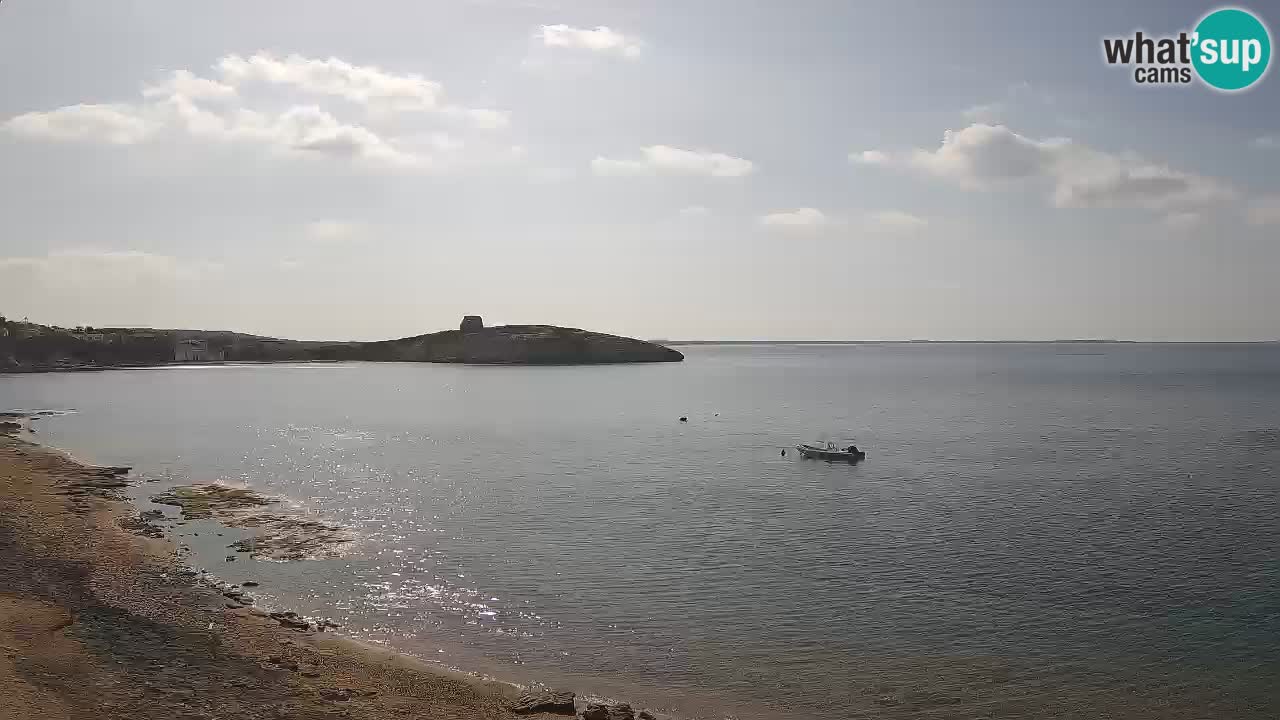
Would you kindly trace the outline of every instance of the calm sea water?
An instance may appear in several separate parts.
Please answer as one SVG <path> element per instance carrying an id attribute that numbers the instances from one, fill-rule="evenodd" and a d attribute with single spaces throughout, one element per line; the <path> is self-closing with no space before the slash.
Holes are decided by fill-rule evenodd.
<path id="1" fill-rule="evenodd" d="M 350 632 L 458 666 L 517 680 L 539 679 L 702 717 L 987 717 L 1275 718 L 1280 705 L 1280 347 L 1259 345 L 869 345 L 836 346 L 700 346 L 681 364 L 599 367 L 473 367 L 403 364 L 219 367 L 0 377 L 0 407 L 79 411 L 37 422 L 40 437 L 94 461 L 132 465 L 147 479 L 139 498 L 174 482 L 238 482 L 288 499 L 296 509 L 350 525 L 362 538 L 347 558 L 284 564 L 222 561 L 223 543 L 205 523 L 178 527 L 210 569 L 232 581 L 256 579 L 264 602 L 336 616 Z M 870 455 L 857 467 L 801 460 L 779 449 L 802 440 L 850 436 Z"/>

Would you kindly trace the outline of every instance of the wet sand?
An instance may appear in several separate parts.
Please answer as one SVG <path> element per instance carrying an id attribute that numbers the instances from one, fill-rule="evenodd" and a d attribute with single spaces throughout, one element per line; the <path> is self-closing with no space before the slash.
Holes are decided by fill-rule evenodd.
<path id="1" fill-rule="evenodd" d="M 406 657 L 359 645 L 328 633 L 287 628 L 253 608 L 236 606 L 183 568 L 168 540 L 142 537 L 121 527 L 136 513 L 117 496 L 120 480 L 20 438 L 0 436 L 0 718 L 52 720 L 98 718 L 321 719 L 476 719 L 553 716 L 511 714 L 508 708 L 517 690 L 509 686 L 449 675 Z"/>

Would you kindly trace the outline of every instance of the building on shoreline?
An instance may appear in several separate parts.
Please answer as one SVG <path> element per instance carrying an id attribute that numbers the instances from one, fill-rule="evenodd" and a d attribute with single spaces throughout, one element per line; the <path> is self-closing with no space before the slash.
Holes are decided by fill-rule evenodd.
<path id="1" fill-rule="evenodd" d="M 211 349 L 206 340 L 186 339 L 175 342 L 174 351 L 174 360 L 178 362 L 220 362 L 225 358 L 222 349 Z"/>

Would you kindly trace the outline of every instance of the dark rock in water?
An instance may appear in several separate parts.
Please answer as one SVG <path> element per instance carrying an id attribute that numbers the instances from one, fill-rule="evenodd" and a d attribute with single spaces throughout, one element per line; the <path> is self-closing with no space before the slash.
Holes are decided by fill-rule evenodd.
<path id="1" fill-rule="evenodd" d="M 609 720 L 635 720 L 635 716 L 633 711 L 629 704 L 624 703 L 620 703 L 609 706 L 608 711 L 608 716 Z"/>
<path id="2" fill-rule="evenodd" d="M 533 689 L 524 692 L 512 707 L 512 711 L 518 714 L 551 713 L 569 715 L 573 715 L 575 711 L 575 693 L 571 692 L 545 689 Z"/>
<path id="3" fill-rule="evenodd" d="M 641 710 L 637 715 L 638 720 L 656 720 L 655 716 L 645 710 Z"/>
<path id="4" fill-rule="evenodd" d="M 295 612 L 287 612 L 283 613 L 277 612 L 269 613 L 269 617 L 277 622 L 282 626 L 300 630 L 311 630 L 311 625 L 307 620 L 301 619 Z"/>
<path id="5" fill-rule="evenodd" d="M 680 422 L 688 422 L 688 420 L 687 416 L 681 416 L 679 419 Z"/>
<path id="6" fill-rule="evenodd" d="M 258 587 L 259 583 L 252 581 L 244 581 L 241 583 L 242 587 Z"/>
<path id="7" fill-rule="evenodd" d="M 634 713 L 629 704 L 621 703 L 609 706 L 599 703 L 589 703 L 581 714 L 582 720 L 634 720 Z"/>
<path id="8" fill-rule="evenodd" d="M 237 558 L 233 555 L 229 555 L 225 557 L 225 561 L 228 562 L 234 562 Z"/>
<path id="9" fill-rule="evenodd" d="M 272 500 L 246 489 L 215 485 L 176 487 L 152 497 L 151 501 L 160 504 L 180 507 L 184 518 L 210 518 L 220 514 L 272 504 Z"/>
<path id="10" fill-rule="evenodd" d="M 7 421 L 0 421 L 0 433 L 15 433 L 21 430 L 22 428 L 21 424 L 17 422 Z"/>

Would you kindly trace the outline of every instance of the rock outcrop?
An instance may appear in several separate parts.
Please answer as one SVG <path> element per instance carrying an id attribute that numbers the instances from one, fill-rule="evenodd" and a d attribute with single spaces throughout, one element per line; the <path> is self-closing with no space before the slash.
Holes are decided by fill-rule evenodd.
<path id="1" fill-rule="evenodd" d="M 583 720 L 635 720 L 634 712 L 629 704 L 621 703 L 607 706 L 600 703 L 593 702 L 588 704 L 579 717 Z"/>
<path id="2" fill-rule="evenodd" d="M 569 715 L 575 715 L 575 693 L 566 691 L 560 691 L 544 689 L 530 689 L 522 694 L 512 707 L 512 711 L 517 714 L 538 714 L 545 713 Z"/>

